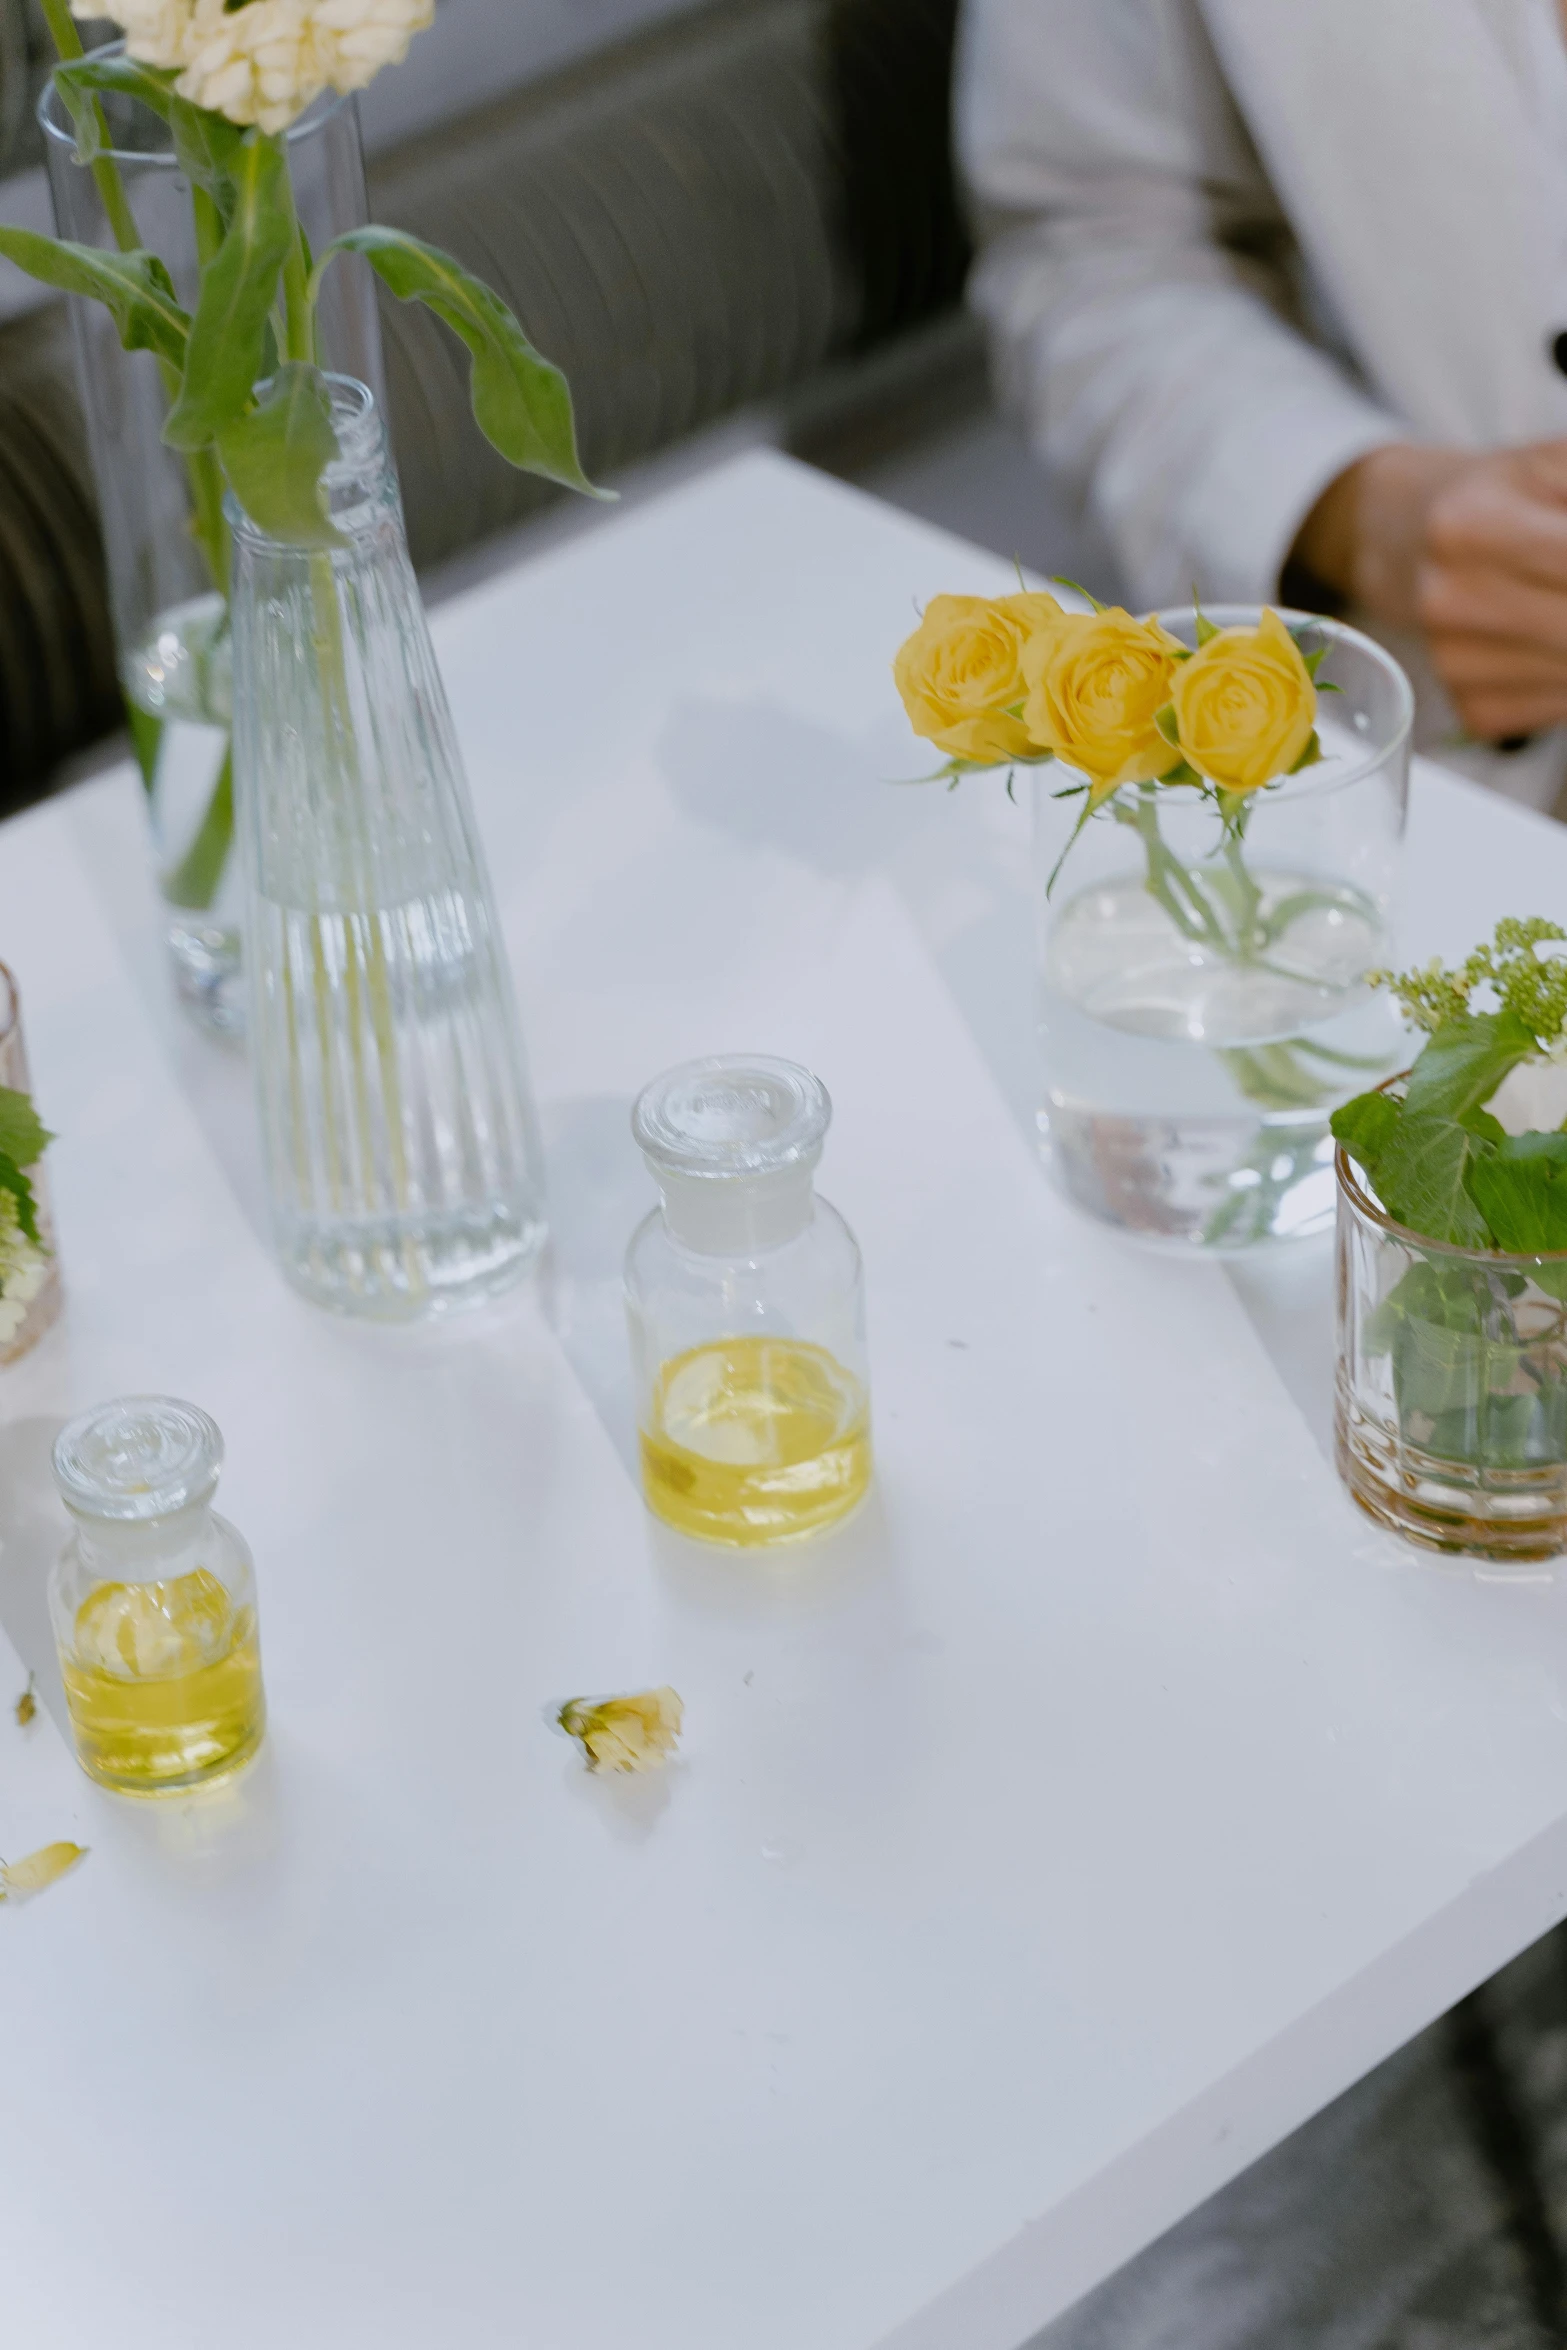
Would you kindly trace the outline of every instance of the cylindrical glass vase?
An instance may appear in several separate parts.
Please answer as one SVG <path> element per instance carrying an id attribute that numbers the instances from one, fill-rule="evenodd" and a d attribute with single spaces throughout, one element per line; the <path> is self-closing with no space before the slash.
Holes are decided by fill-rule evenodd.
<path id="1" fill-rule="evenodd" d="M 1214 804 L 1189 787 L 1126 785 L 1097 810 L 1063 858 L 1083 801 L 1058 795 L 1073 779 L 1057 764 L 1034 771 L 1044 1133 L 1055 1180 L 1077 1207 L 1146 1243 L 1227 1252 L 1328 1230 L 1335 1212 L 1330 1110 L 1398 1066 L 1402 1035 L 1389 1002 L 1366 987 L 1367 973 L 1390 960 L 1405 820 L 1412 693 L 1400 667 L 1373 641 L 1333 621 L 1285 612 L 1308 653 L 1322 649 L 1321 762 L 1252 797 L 1241 837 L 1227 836 Z M 1256 608 L 1216 608 L 1205 616 L 1219 627 L 1256 625 Z M 1195 642 L 1192 611 L 1160 614 L 1172 633 Z"/>
<path id="2" fill-rule="evenodd" d="M 407 550 L 401 507 L 375 402 L 364 386 L 330 377 L 339 454 L 324 476 L 333 521 L 346 544 L 328 553 L 283 544 L 256 529 L 232 499 L 235 776 L 245 877 L 250 1036 L 277 1244 L 287 1277 L 317 1303 L 370 1318 L 407 1319 L 479 1299 L 517 1279 L 544 1240 L 540 1163 L 508 970 L 447 706 Z"/>
<path id="3" fill-rule="evenodd" d="M 1340 1147 L 1337 1153 L 1337 1331 L 1336 1453 L 1340 1473 L 1357 1503 L 1379 1523 L 1421 1547 L 1501 1562 L 1538 1560 L 1567 1550 L 1567 1252 L 1527 1258 L 1425 1240 L 1389 1218 L 1356 1163 Z"/>
<path id="4" fill-rule="evenodd" d="M 47 1177 L 42 1165 L 25 1170 L 33 1191 L 40 1246 L 20 1229 L 7 1195 L 0 1191 L 0 1366 L 24 1355 L 57 1319 L 62 1298 Z M 30 1094 L 30 1080 L 22 1031 L 18 990 L 10 971 L 0 963 L 0 1087 Z"/>
<path id="5" fill-rule="evenodd" d="M 77 376 L 100 506 L 122 687 L 148 799 L 155 861 L 168 915 L 167 939 L 177 993 L 204 1025 L 222 1034 L 243 1028 L 240 929 L 241 890 L 232 846 L 233 808 L 229 737 L 231 684 L 221 475 L 211 454 L 191 460 L 162 443 L 169 398 L 157 358 L 145 351 L 126 352 L 103 305 L 70 299 Z M 103 98 L 109 156 L 143 243 L 169 267 L 180 302 L 193 309 L 199 277 L 192 195 L 160 118 L 130 98 Z M 334 98 L 317 103 L 288 133 L 288 153 L 300 219 L 314 249 L 368 218 L 355 102 Z M 57 231 L 71 241 L 111 249 L 116 241 L 93 170 L 78 164 L 72 118 L 51 82 L 39 106 Z M 360 258 L 346 255 L 327 276 L 319 313 L 323 361 L 379 388 L 381 372 L 373 277 Z"/>

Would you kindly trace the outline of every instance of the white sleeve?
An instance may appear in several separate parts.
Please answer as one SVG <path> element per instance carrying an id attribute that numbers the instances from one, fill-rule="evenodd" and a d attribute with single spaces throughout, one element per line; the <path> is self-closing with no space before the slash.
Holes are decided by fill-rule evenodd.
<path id="1" fill-rule="evenodd" d="M 958 144 L 984 237 L 970 296 L 991 327 L 1000 395 L 1057 478 L 1109 535 L 1133 598 L 1150 606 L 1184 599 L 1195 585 L 1207 600 L 1257 600 L 1276 593 L 1280 568 L 1314 499 L 1348 463 L 1408 431 L 1295 323 L 1296 252 L 1285 221 L 1226 87 L 1193 0 L 967 0 L 958 85 Z"/>

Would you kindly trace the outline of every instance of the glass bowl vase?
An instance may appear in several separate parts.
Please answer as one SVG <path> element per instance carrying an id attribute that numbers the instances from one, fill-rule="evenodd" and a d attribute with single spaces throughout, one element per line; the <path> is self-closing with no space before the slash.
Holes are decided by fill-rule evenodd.
<path id="1" fill-rule="evenodd" d="M 1186 786 L 1127 785 L 1109 797 L 1072 840 L 1082 803 L 1069 770 L 1051 763 L 1035 769 L 1035 858 L 1044 1138 L 1054 1179 L 1078 1208 L 1140 1240 L 1178 1251 L 1231 1252 L 1330 1230 L 1334 1216 L 1331 1109 L 1390 1073 L 1404 1056 L 1402 1029 L 1388 1001 L 1367 987 L 1367 973 L 1391 960 L 1405 825 L 1412 693 L 1400 666 L 1374 641 L 1335 621 L 1284 611 L 1305 652 L 1321 651 L 1320 762 L 1252 796 L 1240 836 L 1227 832 L 1211 799 Z M 1219 627 L 1257 625 L 1258 607 L 1217 607 L 1205 616 Z M 1191 608 L 1158 615 L 1172 634 L 1196 643 Z"/>
<path id="2" fill-rule="evenodd" d="M 1537 1561 L 1567 1550 L 1567 1252 L 1525 1257 L 1427 1240 L 1389 1217 L 1357 1164 L 1341 1146 L 1335 1153 L 1337 1192 L 1337 1307 L 1336 1458 L 1351 1497 L 1378 1523 L 1423 1548 L 1499 1562 Z"/>

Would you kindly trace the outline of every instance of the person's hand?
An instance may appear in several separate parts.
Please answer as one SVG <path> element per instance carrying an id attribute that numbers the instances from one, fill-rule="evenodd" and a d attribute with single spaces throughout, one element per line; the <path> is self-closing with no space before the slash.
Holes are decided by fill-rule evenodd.
<path id="1" fill-rule="evenodd" d="M 1392 626 L 1415 627 L 1426 637 L 1432 661 L 1468 733 L 1481 740 L 1503 740 L 1567 721 L 1567 441 L 1554 441 L 1486 455 L 1398 444 L 1373 452 L 1338 477 L 1314 508 L 1296 543 L 1294 557 L 1373 616 Z"/>

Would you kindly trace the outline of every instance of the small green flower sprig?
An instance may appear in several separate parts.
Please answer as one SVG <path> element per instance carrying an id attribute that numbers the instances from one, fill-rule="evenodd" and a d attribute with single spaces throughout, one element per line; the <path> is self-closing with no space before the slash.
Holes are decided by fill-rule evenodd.
<path id="1" fill-rule="evenodd" d="M 1540 947 L 1567 943 L 1567 930 L 1547 919 L 1507 919 L 1456 970 L 1435 962 L 1405 974 L 1373 973 L 1372 982 L 1388 989 L 1427 1039 L 1400 1094 L 1379 1089 L 1356 1097 L 1332 1115 L 1333 1134 L 1364 1170 L 1388 1214 L 1421 1237 L 1466 1248 L 1526 1255 L 1567 1251 L 1567 1129 L 1558 1123 L 1509 1132 L 1492 1110 L 1513 1071 L 1567 1061 L 1567 955 L 1540 955 Z"/>
<path id="2" fill-rule="evenodd" d="M 1497 924 L 1492 943 L 1477 947 L 1461 966 L 1451 970 L 1437 961 L 1401 975 L 1379 971 L 1369 975 L 1373 984 L 1384 986 L 1394 995 L 1412 1025 L 1432 1034 L 1446 1021 L 1470 1012 L 1477 988 L 1490 987 L 1497 1004 L 1515 1012 L 1547 1052 L 1567 1039 L 1567 956 L 1541 958 L 1535 951 L 1539 945 L 1567 942 L 1567 930 L 1545 918 L 1505 918 Z"/>

